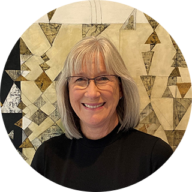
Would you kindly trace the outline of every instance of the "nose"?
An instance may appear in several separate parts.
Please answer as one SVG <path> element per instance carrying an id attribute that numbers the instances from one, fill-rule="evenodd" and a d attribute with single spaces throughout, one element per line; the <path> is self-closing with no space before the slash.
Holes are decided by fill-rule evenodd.
<path id="1" fill-rule="evenodd" d="M 88 87 L 86 89 L 85 96 L 91 98 L 96 98 L 100 96 L 100 92 L 95 83 L 94 80 L 90 80 L 89 83 Z"/>

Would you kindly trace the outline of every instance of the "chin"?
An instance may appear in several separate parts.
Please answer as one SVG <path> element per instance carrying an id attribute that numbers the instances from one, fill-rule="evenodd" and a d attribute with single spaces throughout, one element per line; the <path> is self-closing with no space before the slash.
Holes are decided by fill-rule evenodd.
<path id="1" fill-rule="evenodd" d="M 84 123 L 90 125 L 94 126 L 99 125 L 103 122 L 105 121 L 103 119 L 95 118 L 90 118 L 87 120 L 83 121 Z"/>

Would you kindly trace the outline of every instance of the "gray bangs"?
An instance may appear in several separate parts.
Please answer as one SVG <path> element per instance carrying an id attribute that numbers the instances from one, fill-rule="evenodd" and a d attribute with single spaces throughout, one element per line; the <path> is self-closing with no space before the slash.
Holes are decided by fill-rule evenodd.
<path id="1" fill-rule="evenodd" d="M 75 50 L 69 55 L 70 61 L 68 58 L 66 61 L 65 65 L 68 75 L 69 76 L 73 76 L 74 74 L 78 74 L 82 72 L 83 69 L 87 69 L 89 71 L 93 70 L 93 66 L 92 63 L 95 63 L 94 71 L 95 69 L 97 72 L 101 72 L 100 69 L 100 60 L 102 56 L 106 70 L 106 72 L 110 74 L 114 74 L 114 71 L 111 66 L 107 56 L 106 57 L 105 51 L 102 46 L 98 43 L 95 43 L 95 45 L 91 44 L 91 46 L 87 47 L 84 49 Z"/>

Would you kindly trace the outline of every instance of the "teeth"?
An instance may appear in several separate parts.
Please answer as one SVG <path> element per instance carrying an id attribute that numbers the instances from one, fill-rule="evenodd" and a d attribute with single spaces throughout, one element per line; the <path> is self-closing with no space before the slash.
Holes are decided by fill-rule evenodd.
<path id="1" fill-rule="evenodd" d="M 102 104 L 94 106 L 91 106 L 87 104 L 83 104 L 87 107 L 90 108 L 97 108 L 103 105 L 103 102 Z"/>

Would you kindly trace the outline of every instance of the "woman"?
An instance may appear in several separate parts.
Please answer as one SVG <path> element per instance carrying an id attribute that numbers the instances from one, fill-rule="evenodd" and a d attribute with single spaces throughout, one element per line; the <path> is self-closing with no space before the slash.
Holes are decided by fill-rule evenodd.
<path id="1" fill-rule="evenodd" d="M 32 167 L 49 179 L 61 185 L 78 190 L 89 191 L 103 191 L 119 189 L 135 183 L 147 177 L 159 168 L 172 154 L 172 150 L 170 146 L 159 138 L 140 132 L 134 129 L 139 123 L 139 95 L 136 85 L 130 76 L 120 55 L 112 43 L 105 38 L 91 37 L 87 37 L 80 41 L 73 47 L 66 60 L 63 71 L 57 86 L 58 104 L 63 124 L 65 128 L 65 134 L 51 139 L 43 143 L 38 149 L 32 162 Z"/>

